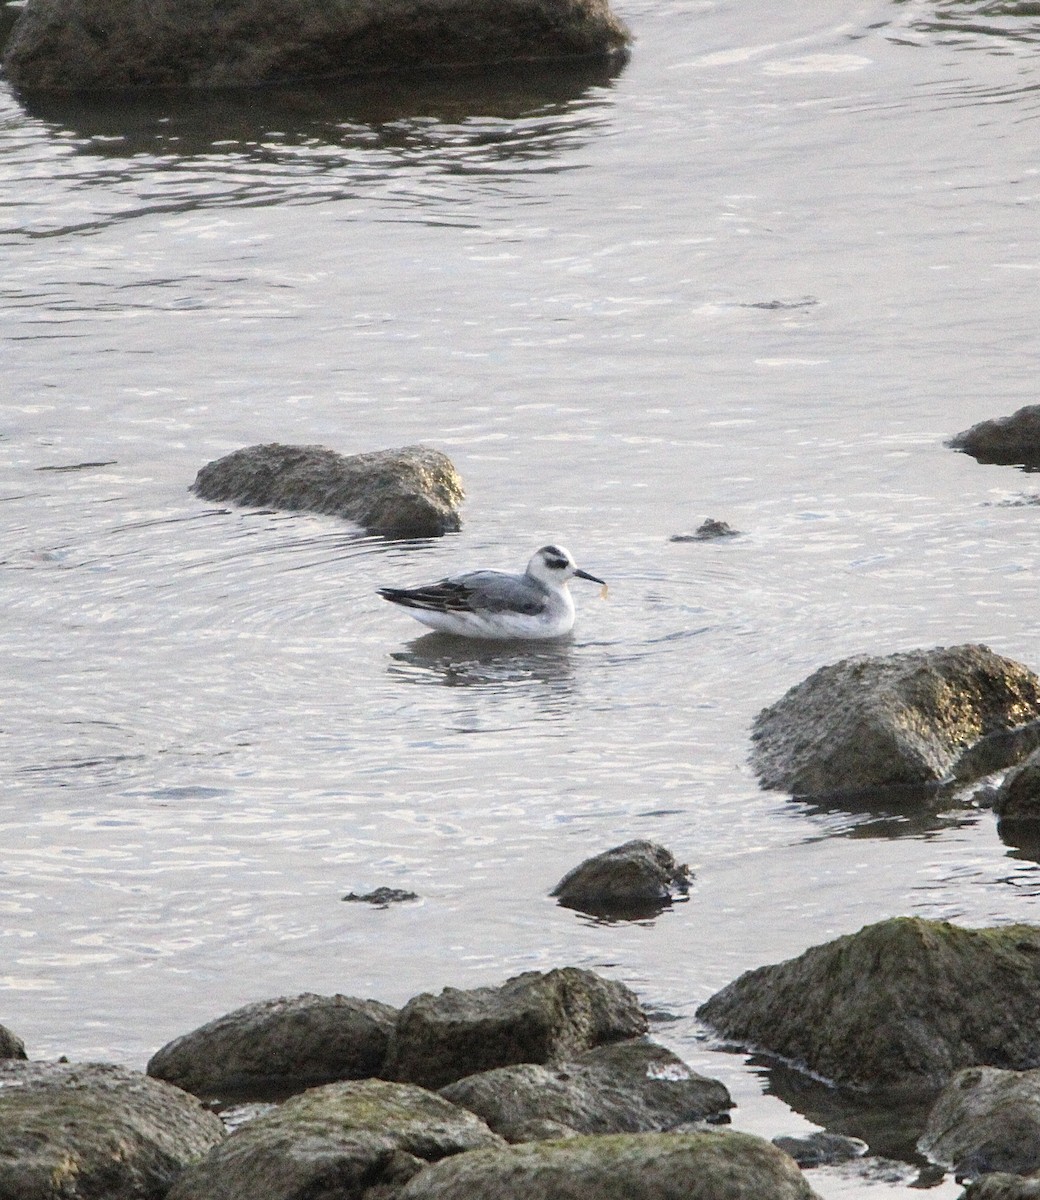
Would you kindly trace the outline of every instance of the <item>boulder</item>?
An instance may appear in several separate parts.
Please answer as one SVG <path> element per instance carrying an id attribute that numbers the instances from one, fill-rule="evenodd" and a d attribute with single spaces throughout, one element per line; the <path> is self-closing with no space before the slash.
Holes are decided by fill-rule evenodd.
<path id="1" fill-rule="evenodd" d="M 1040 1200 L 1040 1176 L 1023 1177 L 1006 1173 L 995 1173 L 971 1182 L 962 1194 L 961 1200 Z"/>
<path id="2" fill-rule="evenodd" d="M 1010 1071 L 989 1067 L 973 1067 L 961 1071 L 949 1082 L 934 1104 L 917 1145 L 921 1152 L 944 1167 L 953 1170 L 958 1178 L 974 1177 L 993 1172 L 1023 1174 L 1040 1170 L 1040 1070 Z"/>
<path id="3" fill-rule="evenodd" d="M 439 1162 L 419 1172 L 402 1191 L 401 1200 L 703 1200 L 812 1200 L 816 1196 L 792 1159 L 764 1139 L 737 1132 L 704 1131 L 691 1133 L 625 1134 L 571 1138 L 561 1141 L 519 1145 L 503 1150 L 476 1151 Z"/>
<path id="4" fill-rule="evenodd" d="M 6 1059 L 27 1060 L 27 1055 L 23 1041 L 5 1026 L 0 1025 L 0 1059 Z"/>
<path id="5" fill-rule="evenodd" d="M 747 972 L 705 1002 L 696 1014 L 728 1040 L 768 1052 L 838 1084 L 860 1089 L 922 1094 L 938 1090 L 960 1068 L 980 1064 L 1020 1070 L 1040 1065 L 1040 928 L 1028 924 L 969 930 L 944 922 L 905 917 L 883 921 L 808 950 L 796 958 Z"/>
<path id="6" fill-rule="evenodd" d="M 1034 751 L 1024 763 L 1008 772 L 997 791 L 993 805 L 995 813 L 1002 822 L 1021 822 L 1040 823 L 1040 751 Z"/>
<path id="7" fill-rule="evenodd" d="M 668 1049 L 642 1038 L 594 1048 L 557 1067 L 526 1063 L 471 1075 L 441 1089 L 439 1095 L 478 1114 L 493 1130 L 512 1142 L 529 1141 L 541 1122 L 550 1122 L 552 1130 L 591 1134 L 661 1131 L 719 1115 L 734 1105 L 724 1084 L 696 1073 Z"/>
<path id="8" fill-rule="evenodd" d="M 0 1197 L 11 1200 L 159 1200 L 182 1171 L 224 1139 L 225 1130 L 219 1119 L 182 1091 L 139 1073 L 109 1064 L 27 1063 L 8 1061 L 0 1063 Z"/>
<path id="9" fill-rule="evenodd" d="M 752 763 L 764 787 L 782 789 L 803 796 L 936 784 L 953 776 L 967 782 L 970 748 L 986 736 L 1040 718 L 1040 680 L 1031 670 L 978 644 L 892 654 L 885 657 L 854 657 L 823 667 L 756 716 L 752 733 Z"/>
<path id="10" fill-rule="evenodd" d="M 206 1098 L 262 1099 L 271 1096 L 284 1096 L 322 1083 L 379 1075 L 398 1010 L 373 1000 L 305 994 L 255 1002 L 222 1016 L 166 1044 L 150 1058 L 146 1073 Z"/>
<path id="11" fill-rule="evenodd" d="M 773 1144 L 791 1156 L 801 1168 L 814 1168 L 826 1165 L 835 1165 L 856 1160 L 864 1156 L 869 1148 L 867 1143 L 857 1138 L 822 1130 L 806 1135 L 781 1135 L 771 1139 Z"/>
<path id="12" fill-rule="evenodd" d="M 383 1074 L 386 1078 L 417 1083 L 435 1089 L 473 1073 L 518 1063 L 545 1063 L 564 1061 L 591 1047 L 644 1034 L 649 1025 L 635 995 L 624 985 L 579 968 L 567 967 L 545 973 L 529 972 L 508 980 L 503 986 L 461 990 L 447 987 L 438 996 L 427 992 L 411 999 L 400 1012 L 392 1037 Z"/>
<path id="13" fill-rule="evenodd" d="M 692 875 L 687 866 L 679 864 L 671 853 L 661 846 L 646 840 L 634 840 L 583 861 L 565 875 L 550 893 L 563 906 L 596 916 L 625 919 L 639 919 L 656 915 L 688 892 Z"/>
<path id="14" fill-rule="evenodd" d="M 203 499 L 253 506 L 317 512 L 339 516 L 361 525 L 368 532 L 390 538 L 421 538 L 438 536 L 461 528 L 459 508 L 463 498 L 462 483 L 451 461 L 438 451 L 422 446 L 345 456 L 320 446 L 292 446 L 275 443 L 246 447 L 204 466 L 190 489 Z"/>
<path id="15" fill-rule="evenodd" d="M 623 53 L 630 36 L 604 0 L 398 0 L 238 0 L 227 4 L 208 0 L 29 0 L 8 41 L 3 66 L 12 86 L 29 92 L 141 88 L 254 86 L 274 82 L 454 66 L 478 67 L 517 61 L 605 58 Z"/>
<path id="16" fill-rule="evenodd" d="M 352 1200 L 396 1193 L 396 1188 L 429 1162 L 481 1147 L 498 1147 L 506 1145 L 478 1117 L 421 1088 L 375 1080 L 333 1083 L 293 1096 L 278 1108 L 239 1127 L 221 1145 L 177 1179 L 166 1200 L 314 1200 L 318 1197 Z"/>
<path id="17" fill-rule="evenodd" d="M 947 443 L 950 447 L 968 454 L 985 464 L 1013 465 L 1032 470 L 1040 470 L 1040 404 L 1022 407 L 1010 416 L 983 421 L 958 434 Z"/>

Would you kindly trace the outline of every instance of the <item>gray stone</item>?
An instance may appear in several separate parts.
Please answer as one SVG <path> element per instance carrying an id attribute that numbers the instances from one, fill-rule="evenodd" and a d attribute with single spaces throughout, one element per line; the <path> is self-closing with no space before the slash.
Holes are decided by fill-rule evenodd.
<path id="1" fill-rule="evenodd" d="M 1040 1169 L 1040 1070 L 1011 1071 L 988 1067 L 971 1067 L 956 1074 L 936 1100 L 918 1143 L 921 1152 L 944 1167 L 954 1170 L 959 1178 L 973 1177 L 993 1172 L 1023 1174 Z"/>
<path id="2" fill-rule="evenodd" d="M 398 1010 L 379 1002 L 348 997 L 306 994 L 251 1003 L 171 1041 L 154 1054 L 147 1065 L 147 1073 L 206 1098 L 258 1099 L 289 1093 L 336 1080 L 365 1078 L 380 1073 Z"/>
<path id="3" fill-rule="evenodd" d="M 5 1026 L 0 1025 L 0 1059 L 9 1059 L 26 1060 L 27 1056 L 23 1040 L 16 1035 Z"/>
<path id="4" fill-rule="evenodd" d="M 401 1200 L 813 1200 L 815 1194 L 791 1158 L 763 1139 L 748 1134 L 714 1131 L 689 1133 L 625 1134 L 570 1138 L 564 1141 L 521 1144 L 502 1151 L 475 1151 L 429 1166 L 415 1176 L 401 1192 Z"/>
<path id="5" fill-rule="evenodd" d="M 1040 1200 L 1040 1176 L 1025 1177 L 1006 1173 L 993 1173 L 970 1183 L 962 1195 L 961 1200 Z"/>
<path id="6" fill-rule="evenodd" d="M 436 1089 L 472 1073 L 523 1062 L 542 1063 L 564 1061 L 594 1046 L 645 1034 L 648 1023 L 635 995 L 623 985 L 578 968 L 566 967 L 545 973 L 529 972 L 508 980 L 503 986 L 463 990 L 447 988 L 437 995 L 425 993 L 411 999 L 401 1011 L 393 1033 L 383 1076 Z"/>
<path id="7" fill-rule="evenodd" d="M 531 1140 L 539 1122 L 583 1134 L 663 1131 L 725 1112 L 734 1105 L 724 1084 L 696 1073 L 667 1048 L 641 1038 L 595 1048 L 559 1066 L 521 1064 L 470 1075 L 440 1090 L 441 1096 L 478 1114 L 496 1132 L 512 1142 Z"/>
<path id="8" fill-rule="evenodd" d="M 584 861 L 565 875 L 550 893 L 563 906 L 597 916 L 637 919 L 654 915 L 688 892 L 692 875 L 687 866 L 678 863 L 672 854 L 662 846 L 645 840 L 633 840 Z"/>
<path id="9" fill-rule="evenodd" d="M 367 532 L 391 538 L 431 538 L 461 528 L 459 508 L 464 496 L 461 481 L 451 461 L 439 451 L 422 446 L 345 456 L 320 446 L 294 446 L 272 443 L 244 448 L 206 465 L 198 473 L 191 490 L 204 499 L 253 506 L 317 512 L 339 516 L 361 525 Z"/>
<path id="10" fill-rule="evenodd" d="M 983 421 L 958 434 L 947 443 L 950 447 L 968 454 L 985 464 L 1011 465 L 1040 470 L 1040 404 L 1022 407 L 1010 416 Z"/>
<path id="11" fill-rule="evenodd" d="M 789 1136 L 782 1135 L 773 1138 L 772 1143 L 792 1157 L 801 1168 L 814 1168 L 825 1165 L 833 1165 L 853 1161 L 865 1155 L 869 1145 L 860 1139 L 824 1131 L 818 1131 L 807 1135 Z"/>
<path id="12" fill-rule="evenodd" d="M 1023 1069 L 1040 1065 L 1040 927 L 1021 925 L 971 930 L 917 917 L 883 921 L 816 947 L 789 961 L 748 971 L 698 1008 L 698 1016 L 729 1040 L 773 1054 L 840 1085 L 878 1092 L 926 1093 L 939 1090 L 958 1069 L 977 1064 Z"/>
<path id="13" fill-rule="evenodd" d="M 604 58 L 622 53 L 630 34 L 602 0 L 377 0 L 238 0 L 234 5 L 207 0 L 29 0 L 7 43 L 3 67 L 12 86 L 29 92 L 154 87 L 211 87 L 250 86 L 281 81 L 464 65 L 473 66 L 551 59 Z"/>
<path id="14" fill-rule="evenodd" d="M 225 1138 L 225 1130 L 219 1119 L 182 1091 L 133 1071 L 109 1064 L 27 1063 L 8 1061 L 0 1063 L 0 1199 L 9 1200 L 159 1200 L 182 1171 Z"/>
<path id="15" fill-rule="evenodd" d="M 468 1150 L 506 1145 L 475 1115 L 415 1086 L 368 1080 L 329 1084 L 294 1096 L 277 1109 L 240 1127 L 208 1156 L 183 1174 L 169 1191 L 168 1200 L 354 1200 L 391 1195 L 426 1163 Z"/>
<path id="16" fill-rule="evenodd" d="M 854 657 L 822 668 L 756 716 L 752 734 L 752 763 L 763 785 L 805 796 L 937 783 L 953 776 L 964 782 L 970 777 L 965 752 L 986 736 L 1040 718 L 1040 680 L 1031 670 L 978 644 L 901 653 L 885 657 Z"/>
<path id="17" fill-rule="evenodd" d="M 343 902 L 366 903 L 378 908 L 388 908 L 391 904 L 402 903 L 418 900 L 419 896 L 415 893 L 404 889 L 391 888 L 387 886 L 381 886 L 368 893 L 360 894 L 352 892 L 342 897 Z"/>
<path id="18" fill-rule="evenodd" d="M 727 522 L 712 518 L 706 518 L 693 534 L 677 534 L 670 537 L 671 542 L 683 542 L 716 540 L 739 536 L 741 532 L 733 528 Z"/>
<path id="19" fill-rule="evenodd" d="M 1040 822 L 1040 751 L 1035 751 L 1024 763 L 1008 772 L 997 791 L 993 806 L 996 814 L 1002 821 L 1015 822 Z"/>

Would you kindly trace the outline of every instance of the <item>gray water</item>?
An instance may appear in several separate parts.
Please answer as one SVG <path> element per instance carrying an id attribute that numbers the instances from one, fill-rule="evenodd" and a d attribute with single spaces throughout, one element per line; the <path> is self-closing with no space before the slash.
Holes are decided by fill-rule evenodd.
<path id="1" fill-rule="evenodd" d="M 814 4 L 617 1 L 638 39 L 623 71 L 529 72 L 495 86 L 479 80 L 201 98 L 24 104 L 0 84 L 1 657 L 3 663 L 0 1019 L 25 1039 L 32 1057 L 100 1058 L 140 1067 L 164 1041 L 246 1001 L 309 990 L 401 1001 L 420 991 L 498 983 L 521 970 L 580 964 L 626 982 L 660 1015 L 657 1036 L 735 1092 L 734 1125 L 770 1136 L 825 1122 L 868 1134 L 878 1114 L 855 1115 L 704 1039 L 693 1009 L 734 975 L 890 915 L 915 914 L 973 924 L 1040 920 L 1038 863 L 998 839 L 991 814 L 961 802 L 943 810 L 812 807 L 759 790 L 746 762 L 752 716 L 821 664 L 849 655 L 975 640 L 1038 668 L 1037 521 L 1032 477 L 952 453 L 942 441 L 975 421 L 1035 402 L 1040 256 L 1040 21 L 1010 4 L 819 0 Z M 332 518 L 214 507 L 186 491 L 200 465 L 239 446 L 270 440 L 324 444 L 346 453 L 424 441 L 450 454 L 468 487 L 464 532 L 430 543 L 386 544 Z M 611 591 L 575 583 L 579 620 L 572 639 L 519 651 L 432 642 L 374 591 L 480 565 L 518 569 L 546 540 L 560 539 Z M 555 906 L 546 893 L 579 860 L 635 836 L 662 842 L 697 872 L 690 899 L 652 922 L 601 924 Z M 814 1172 L 821 1196 L 909 1196 L 913 1166 L 886 1179 Z M 382 885 L 414 890 L 421 900 L 379 911 L 340 899 Z M 710 515 L 745 532 L 721 543 L 671 542 Z M 910 1153 L 888 1130 L 874 1148 Z"/>

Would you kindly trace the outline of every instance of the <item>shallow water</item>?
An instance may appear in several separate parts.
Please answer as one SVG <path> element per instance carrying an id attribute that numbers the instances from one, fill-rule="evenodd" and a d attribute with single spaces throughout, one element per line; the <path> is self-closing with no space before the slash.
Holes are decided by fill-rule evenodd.
<path id="1" fill-rule="evenodd" d="M 140 1067 L 162 1042 L 246 1001 L 287 993 L 340 991 L 399 1003 L 421 990 L 495 983 L 520 970 L 582 964 L 627 982 L 661 1017 L 657 1033 L 698 1068 L 725 1079 L 739 1101 L 735 1125 L 770 1135 L 844 1121 L 885 1153 L 910 1151 L 872 1115 L 827 1112 L 832 1100 L 705 1043 L 692 1011 L 735 974 L 893 914 L 917 914 L 974 924 L 1040 920 L 1038 863 L 997 838 L 991 814 L 961 804 L 942 811 L 813 808 L 758 789 L 745 760 L 753 714 L 818 666 L 848 655 L 978 640 L 1038 668 L 1037 548 L 1033 477 L 949 452 L 942 440 L 977 420 L 1035 402 L 1040 184 L 1035 18 L 983 3 L 619 3 L 638 40 L 623 71 L 538 72 L 505 80 L 415 81 L 394 97 L 374 88 L 24 105 L 0 84 L 0 348 L 4 363 L 0 463 L 3 715 L 2 1017 L 37 1057 L 104 1058 Z M 236 447 L 267 440 L 320 443 L 348 452 L 426 441 L 452 456 L 469 490 L 464 532 L 430 543 L 383 544 L 331 518 L 213 507 L 186 491 L 200 465 Z M 611 583 L 609 600 L 575 583 L 579 620 L 571 640 L 522 650 L 445 644 L 378 600 L 374 589 L 482 564 L 516 569 L 550 537 Z M 654 921 L 605 925 L 556 907 L 546 893 L 575 862 L 637 835 L 664 843 L 697 872 L 690 899 Z M 893 1180 L 813 1173 L 823 1197 L 909 1195 L 910 1168 Z M 382 885 L 414 889 L 421 901 L 378 911 L 340 899 Z M 710 514 L 745 532 L 720 542 L 670 543 Z"/>

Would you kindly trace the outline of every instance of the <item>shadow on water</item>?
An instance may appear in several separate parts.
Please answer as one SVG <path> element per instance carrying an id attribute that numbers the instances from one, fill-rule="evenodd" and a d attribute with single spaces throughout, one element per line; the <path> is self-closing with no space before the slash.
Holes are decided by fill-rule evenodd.
<path id="1" fill-rule="evenodd" d="M 948 831 L 955 827 L 974 823 L 978 818 L 978 810 L 960 794 L 936 785 L 906 785 L 821 795 L 793 797 L 808 818 L 820 820 L 830 827 L 823 836 L 832 837 L 893 839 L 905 837 L 919 838 Z"/>
<path id="2" fill-rule="evenodd" d="M 597 122 L 587 108 L 602 99 L 625 64 L 616 60 L 585 60 L 550 63 L 507 64 L 492 70 L 428 71 L 249 89 L 18 96 L 29 115 L 82 140 L 79 152 L 121 158 L 138 154 L 187 157 L 245 153 L 258 160 L 275 161 L 323 148 L 420 150 L 443 143 L 445 128 L 476 119 L 472 136 L 495 148 L 502 159 L 550 152 L 558 139 L 566 142 Z"/>
<path id="3" fill-rule="evenodd" d="M 918 35 L 924 35 L 932 42 L 1000 51 L 999 43 L 1025 47 L 1040 41 L 1040 24 L 1036 21 L 1040 13 L 1040 0 L 944 0 L 923 5 L 896 0 L 904 18 L 894 29 L 898 35 L 899 24 Z"/>
<path id="4" fill-rule="evenodd" d="M 573 679 L 572 644 L 567 638 L 538 643 L 527 641 L 485 641 L 457 637 L 434 632 L 410 642 L 406 649 L 393 653 L 389 673 L 412 683 L 467 688 L 500 689 L 523 683 L 537 683 L 568 692 Z"/>

